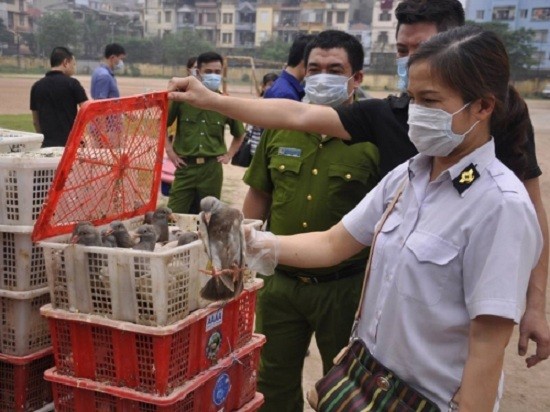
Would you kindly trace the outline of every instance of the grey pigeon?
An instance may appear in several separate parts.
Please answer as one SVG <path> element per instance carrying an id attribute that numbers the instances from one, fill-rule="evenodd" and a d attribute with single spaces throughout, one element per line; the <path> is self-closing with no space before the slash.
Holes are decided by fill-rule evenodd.
<path id="1" fill-rule="evenodd" d="M 152 218 L 152 223 L 158 235 L 157 242 L 167 242 L 169 239 L 169 231 L 168 226 L 169 220 L 173 220 L 172 214 L 172 210 L 167 207 L 159 207 L 154 211 Z"/>
<path id="2" fill-rule="evenodd" d="M 149 224 L 140 226 L 136 229 L 135 234 L 136 237 L 139 237 L 139 243 L 133 246 L 133 249 L 137 250 L 154 251 L 156 242 L 157 236 L 154 226 Z"/>
<path id="3" fill-rule="evenodd" d="M 182 231 L 178 233 L 177 234 L 177 245 L 179 246 L 186 245 L 194 241 L 198 240 L 199 237 L 197 232 L 189 231 Z"/>
<path id="4" fill-rule="evenodd" d="M 87 246 L 102 246 L 101 236 L 98 230 L 91 224 L 80 224 L 76 229 L 75 233 L 71 240 L 71 243 L 74 243 Z"/>
<path id="5" fill-rule="evenodd" d="M 72 237 L 76 236 L 78 229 L 82 226 L 93 226 L 92 222 L 88 221 L 80 221 L 75 224 L 75 225 L 72 232 Z"/>
<path id="6" fill-rule="evenodd" d="M 104 247 L 110 247 L 112 248 L 117 246 L 116 241 L 116 239 L 114 235 L 111 231 L 107 229 L 103 229 L 101 232 L 102 243 Z"/>
<path id="7" fill-rule="evenodd" d="M 223 203 L 214 197 L 210 196 L 202 199 L 200 205 L 202 210 L 199 215 L 199 230 L 206 252 L 210 259 L 212 267 L 210 271 L 203 271 L 212 276 L 200 292 L 201 297 L 210 301 L 229 299 L 238 295 L 243 288 L 244 252 L 245 248 L 244 235 L 242 227 L 243 217 L 242 212 Z"/>
<path id="8" fill-rule="evenodd" d="M 153 217 L 154 213 L 153 211 L 149 211 L 144 214 L 143 224 L 152 224 L 153 222 Z"/>
<path id="9" fill-rule="evenodd" d="M 134 246 L 134 243 L 132 238 L 128 231 L 122 222 L 117 220 L 110 223 L 110 229 L 109 234 L 112 234 L 115 238 L 117 247 L 130 248 Z"/>

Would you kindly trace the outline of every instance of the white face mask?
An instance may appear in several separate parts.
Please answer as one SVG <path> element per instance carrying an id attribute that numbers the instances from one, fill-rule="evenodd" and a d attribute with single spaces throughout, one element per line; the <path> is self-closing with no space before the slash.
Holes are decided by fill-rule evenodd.
<path id="1" fill-rule="evenodd" d="M 124 63 L 123 60 L 119 60 L 119 62 L 114 66 L 114 70 L 118 71 L 122 71 L 124 67 Z"/>
<path id="2" fill-rule="evenodd" d="M 464 134 L 457 134 L 452 131 L 452 124 L 453 116 L 459 113 L 467 107 L 470 103 L 468 103 L 459 110 L 452 114 L 440 109 L 429 108 L 412 103 L 409 105 L 408 120 L 409 130 L 408 134 L 409 138 L 419 152 L 429 156 L 448 156 L 457 146 L 461 144 L 467 134 L 472 131 L 479 121 L 476 121 Z"/>
<path id="3" fill-rule="evenodd" d="M 202 74 L 202 82 L 209 90 L 213 91 L 217 91 L 219 88 L 221 83 L 222 77 L 220 74 L 212 73 Z"/>
<path id="4" fill-rule="evenodd" d="M 336 107 L 345 102 L 352 95 L 348 91 L 348 82 L 353 76 L 346 78 L 345 76 L 332 74 L 321 73 L 319 74 L 311 75 L 305 78 L 305 94 L 308 101 L 314 104 Z"/>

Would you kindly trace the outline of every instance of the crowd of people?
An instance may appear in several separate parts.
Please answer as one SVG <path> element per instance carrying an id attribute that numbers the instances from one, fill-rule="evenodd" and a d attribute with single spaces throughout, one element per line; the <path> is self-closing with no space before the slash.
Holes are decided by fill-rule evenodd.
<path id="1" fill-rule="evenodd" d="M 242 207 L 245 218 L 266 220 L 267 232 L 247 231 L 247 253 L 262 254 L 270 269 L 258 275 L 265 280 L 256 304 L 256 330 L 268 338 L 261 354 L 257 388 L 267 399 L 261 411 L 303 411 L 302 369 L 311 339 L 314 333 L 326 375 L 332 367 L 334 358 L 351 337 L 362 340 L 375 357 L 443 411 L 455 404 L 462 411 L 497 411 L 502 394 L 504 352 L 515 324 L 520 324 L 519 354 L 525 356 L 531 339 L 537 348 L 525 358 L 528 368 L 550 357 L 550 331 L 545 312 L 548 269 L 548 223 L 541 197 L 534 133 L 525 102 L 510 83 L 508 54 L 500 38 L 488 30 L 465 24 L 464 8 L 459 0 L 402 0 L 396 8 L 396 63 L 399 94 L 382 99 L 356 100 L 354 91 L 362 85 L 364 50 L 357 38 L 343 31 L 327 30 L 314 35 L 299 36 L 291 46 L 284 70 L 264 76 L 262 98 L 253 100 L 224 95 L 221 91 L 223 56 L 209 50 L 188 61 L 187 77 L 170 80 L 167 125 L 175 127 L 165 140 L 167 158 L 176 167 L 167 205 L 176 213 L 197 213 L 200 199 L 209 196 L 220 197 L 223 179 L 223 164 L 229 163 L 245 140 L 253 142 L 252 159 L 243 179 L 249 187 Z M 31 106 L 35 127 L 45 135 L 44 146 L 63 145 L 79 105 L 88 99 L 81 85 L 72 76 L 76 67 L 73 54 L 60 46 L 52 52 L 50 72 L 32 87 Z M 103 63 L 93 72 L 91 94 L 94 99 L 120 97 L 114 73 L 123 66 L 125 48 L 113 43 L 105 48 Z M 223 134 L 227 124 L 233 138 L 227 148 Z M 368 284 L 363 284 L 368 258 L 371 262 Z M 356 326 L 356 313 L 363 293 L 364 299 Z"/>

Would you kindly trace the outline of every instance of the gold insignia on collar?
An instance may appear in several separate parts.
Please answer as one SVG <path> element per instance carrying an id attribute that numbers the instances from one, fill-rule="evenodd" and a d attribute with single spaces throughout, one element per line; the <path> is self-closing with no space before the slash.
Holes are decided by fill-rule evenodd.
<path id="1" fill-rule="evenodd" d="M 460 195 L 466 190 L 466 189 L 470 187 L 473 182 L 477 180 L 480 176 L 474 164 L 471 164 L 461 171 L 459 175 L 454 179 L 452 181 L 453 185 Z"/>
<path id="2" fill-rule="evenodd" d="M 474 169 L 473 168 L 469 168 L 471 169 L 465 170 L 461 173 L 459 183 L 464 184 L 469 184 L 473 182 L 475 178 L 474 171 Z"/>

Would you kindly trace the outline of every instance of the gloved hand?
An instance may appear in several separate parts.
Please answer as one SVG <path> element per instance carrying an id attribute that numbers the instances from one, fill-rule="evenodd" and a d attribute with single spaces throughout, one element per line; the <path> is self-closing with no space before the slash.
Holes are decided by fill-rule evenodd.
<path id="1" fill-rule="evenodd" d="M 246 244 L 245 259 L 247 264 L 250 269 L 264 275 L 272 275 L 278 263 L 280 248 L 280 244 L 277 236 L 270 232 L 259 231 L 251 227 L 245 226 L 245 240 Z"/>

